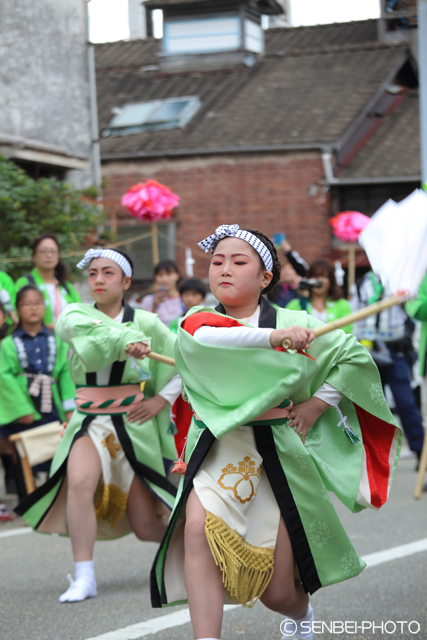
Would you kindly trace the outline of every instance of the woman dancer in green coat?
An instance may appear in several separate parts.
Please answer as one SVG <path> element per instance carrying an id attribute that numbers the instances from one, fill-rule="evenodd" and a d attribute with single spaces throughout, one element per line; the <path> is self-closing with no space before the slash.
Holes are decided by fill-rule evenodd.
<path id="1" fill-rule="evenodd" d="M 281 269 L 273 244 L 260 232 L 224 225 L 198 245 L 212 254 L 209 274 L 211 290 L 220 303 L 216 310 L 193 308 L 179 327 L 175 356 L 186 394 L 195 413 L 189 432 L 181 483 L 172 516 L 152 570 L 152 605 L 165 606 L 188 599 L 195 640 L 219 640 L 224 601 L 252 606 L 258 598 L 269 608 L 289 618 L 282 628 L 283 637 L 313 638 L 312 615 L 308 593 L 359 574 L 365 566 L 346 535 L 327 493 L 332 490 L 353 512 L 368 507 L 378 508 L 386 501 L 397 462 L 401 436 L 384 399 L 378 372 L 368 352 L 351 336 L 338 329 L 314 340 L 314 328 L 322 323 L 305 313 L 274 308 L 262 297 L 277 281 Z M 293 351 L 278 350 L 284 339 L 291 339 Z"/>
<path id="2" fill-rule="evenodd" d="M 176 454 L 173 436 L 170 430 L 169 408 L 181 390 L 173 367 L 144 359 L 151 349 L 165 355 L 172 355 L 175 338 L 154 314 L 133 309 L 123 301 L 124 292 L 130 287 L 132 275 L 132 263 L 126 255 L 114 250 L 89 250 L 79 267 L 89 266 L 89 289 L 97 305 L 70 304 L 57 321 L 56 332 L 71 348 L 70 370 L 77 388 L 76 409 L 53 461 L 49 481 L 18 506 L 17 511 L 38 531 L 70 535 L 75 563 L 76 579 L 60 598 L 61 602 L 78 601 L 97 595 L 92 551 L 96 538 L 113 538 L 133 531 L 142 540 L 160 541 L 166 527 L 163 505 L 170 509 L 175 493 L 174 487 L 165 477 L 163 457 L 173 459 Z"/>

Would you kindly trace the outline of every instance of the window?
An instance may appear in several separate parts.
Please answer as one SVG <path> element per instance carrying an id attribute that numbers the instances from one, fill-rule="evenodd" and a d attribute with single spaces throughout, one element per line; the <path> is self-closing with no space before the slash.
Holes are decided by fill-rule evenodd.
<path id="1" fill-rule="evenodd" d="M 103 137 L 127 135 L 146 131 L 171 129 L 185 126 L 198 110 L 201 104 L 199 99 L 194 96 L 151 101 L 150 102 L 129 104 L 120 109 L 114 116 L 110 122 L 108 128 L 103 131 Z"/>
<path id="2" fill-rule="evenodd" d="M 153 264 L 151 238 L 147 237 L 121 246 L 120 248 L 129 255 L 134 264 L 134 283 L 142 282 L 148 285 L 153 281 Z M 159 233 L 165 234 L 158 237 L 159 255 L 159 259 L 176 259 L 176 251 L 174 241 L 176 230 L 176 223 L 172 222 L 163 223 L 161 222 L 157 224 Z M 150 225 L 142 224 L 135 226 L 126 226 L 117 228 L 117 240 L 123 241 L 128 239 L 132 240 L 137 235 L 150 231 Z M 169 241 L 163 236 L 166 235 L 171 239 Z"/>
<path id="3" fill-rule="evenodd" d="M 391 183 L 364 185 L 343 185 L 337 188 L 338 201 L 339 205 L 338 211 L 357 211 L 369 216 L 372 216 L 390 197 L 397 202 L 402 200 L 410 194 L 415 188 L 419 188 L 419 183 L 408 183 Z"/>

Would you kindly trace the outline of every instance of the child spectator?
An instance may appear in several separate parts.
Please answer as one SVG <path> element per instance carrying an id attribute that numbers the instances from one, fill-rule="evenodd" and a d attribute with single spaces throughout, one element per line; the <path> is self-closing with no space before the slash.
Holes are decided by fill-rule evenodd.
<path id="1" fill-rule="evenodd" d="M 68 347 L 57 338 L 44 324 L 45 305 L 43 295 L 34 285 L 28 285 L 20 289 L 16 298 L 16 307 L 19 318 L 19 325 L 12 335 L 3 340 L 0 352 L 0 437 L 6 438 L 14 433 L 59 420 L 63 422 L 71 416 L 74 405 L 75 388 L 68 369 L 67 353 Z M 26 493 L 18 463 L 15 469 L 15 479 L 20 497 L 24 497 Z"/>
<path id="2" fill-rule="evenodd" d="M 154 282 L 156 289 L 155 293 L 145 296 L 139 306 L 143 310 L 152 312 L 157 314 L 160 320 L 168 327 L 173 319 L 182 314 L 182 305 L 177 286 L 180 279 L 179 271 L 175 262 L 171 260 L 162 260 L 156 266 L 154 272 Z"/>
<path id="3" fill-rule="evenodd" d="M 179 287 L 179 291 L 183 307 L 184 307 L 183 313 L 178 316 L 171 322 L 169 327 L 172 332 L 177 333 L 180 322 L 187 312 L 194 306 L 201 306 L 205 299 L 206 295 L 206 288 L 204 284 L 200 279 L 194 278 L 190 278 L 183 281 Z"/>

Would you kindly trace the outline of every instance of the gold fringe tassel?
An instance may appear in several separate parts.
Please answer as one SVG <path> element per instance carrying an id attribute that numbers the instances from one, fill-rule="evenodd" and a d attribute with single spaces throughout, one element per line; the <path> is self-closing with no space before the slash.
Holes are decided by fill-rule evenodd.
<path id="1" fill-rule="evenodd" d="M 207 511 L 205 526 L 205 533 L 216 564 L 220 569 L 222 573 L 223 584 L 229 595 L 239 603 L 245 606 L 252 607 L 262 595 L 267 587 L 273 575 L 274 555 L 274 549 L 255 547 L 249 544 L 238 534 L 227 525 L 222 519 Z"/>
<path id="2" fill-rule="evenodd" d="M 102 520 L 111 523 L 111 529 L 113 529 L 125 513 L 127 508 L 128 494 L 112 484 L 106 486 L 101 480 L 98 490 L 95 505 L 96 516 L 97 520 Z"/>

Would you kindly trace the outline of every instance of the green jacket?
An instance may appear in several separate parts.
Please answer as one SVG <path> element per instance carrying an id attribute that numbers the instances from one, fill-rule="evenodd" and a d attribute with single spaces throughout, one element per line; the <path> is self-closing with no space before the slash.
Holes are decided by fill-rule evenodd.
<path id="1" fill-rule="evenodd" d="M 328 298 L 326 302 L 326 315 L 327 313 L 326 322 L 328 323 L 342 317 L 349 315 L 352 311 L 351 307 L 348 301 L 344 298 L 334 301 Z M 288 303 L 289 304 L 285 307 L 290 310 L 301 311 L 303 310 L 300 300 L 297 298 Z M 341 329 L 346 333 L 353 333 L 353 324 L 348 324 Z M 311 315 L 312 309 L 313 308 L 309 300 L 307 304 L 306 312 Z"/>
<path id="2" fill-rule="evenodd" d="M 33 268 L 30 274 L 33 277 L 35 285 L 42 293 L 44 298 L 46 309 L 44 317 L 44 322 L 46 325 L 55 323 L 50 300 L 45 283 L 37 268 Z M 62 297 L 66 300 L 68 304 L 81 301 L 80 297 L 70 282 L 68 280 L 66 283 L 68 291 L 63 287 L 60 289 Z M 24 286 L 31 284 L 27 276 L 22 276 L 16 281 L 15 286 L 16 293 Z"/>
<path id="3" fill-rule="evenodd" d="M 427 275 L 425 275 L 418 290 L 418 296 L 415 300 L 411 300 L 406 303 L 406 312 L 412 317 L 422 322 L 420 341 L 419 352 L 418 354 L 420 366 L 420 375 L 423 376 L 426 374 L 426 363 L 427 341 Z"/>
<path id="4" fill-rule="evenodd" d="M 119 324 L 91 305 L 76 303 L 70 305 L 62 312 L 54 330 L 71 349 L 69 364 L 71 375 L 76 386 L 96 386 L 96 382 L 89 380 L 91 374 L 117 363 L 125 363 L 120 377 L 122 385 L 131 384 L 137 385 L 145 379 L 144 395 L 148 398 L 158 394 L 176 372 L 175 368 L 148 358 L 136 361 L 128 357 L 125 351 L 127 345 L 135 342 L 148 341 L 153 351 L 168 356 L 172 356 L 176 338 L 158 318 L 156 314 L 134 309 L 126 304 L 124 320 Z M 171 508 L 176 490 L 166 477 L 163 458 L 176 459 L 176 451 L 173 434 L 170 428 L 170 408 L 168 405 L 161 413 L 140 425 L 128 421 L 125 414 L 111 416 L 121 444 L 134 471 L 145 485 L 165 504 Z M 16 510 L 33 528 L 52 533 L 58 530 L 44 529 L 44 520 L 54 508 L 65 477 L 69 452 L 75 441 L 83 435 L 93 416 L 75 410 L 52 462 L 49 480 L 32 495 L 30 500 L 24 500 Z M 98 522 L 98 537 L 112 538 L 131 532 L 128 520 L 125 526 L 120 520 L 118 527 L 103 529 Z M 133 315 L 133 320 L 125 320 Z"/>
<path id="5" fill-rule="evenodd" d="M 36 421 L 42 417 L 36 410 L 28 390 L 28 379 L 23 375 L 24 371 L 20 364 L 13 336 L 9 336 L 1 342 L 0 357 L 0 424 L 7 424 L 17 422 L 19 418 L 26 415 L 33 414 Z M 65 411 L 63 407 L 64 402 L 75 399 L 75 387 L 69 371 L 67 358 L 68 346 L 55 336 L 57 348 L 57 355 L 52 377 L 54 381 L 52 387 L 52 398 L 61 420 L 65 422 Z"/>
<path id="6" fill-rule="evenodd" d="M 386 501 L 397 464 L 402 436 L 385 400 L 378 371 L 368 351 L 355 338 L 339 329 L 316 338 L 309 350 L 310 358 L 300 353 L 261 348 L 236 348 L 200 344 L 181 324 L 175 348 L 175 360 L 187 396 L 195 414 L 189 430 L 185 456 L 188 467 L 180 485 L 173 513 L 152 570 L 152 606 L 165 606 L 185 599 L 185 591 L 175 589 L 172 583 L 180 580 L 172 561 L 184 553 L 180 536 L 186 500 L 191 490 L 193 479 L 214 441 L 230 431 L 244 425 L 253 426 L 258 449 L 290 536 L 296 562 L 305 589 L 311 593 L 320 588 L 358 575 L 365 565 L 354 549 L 338 518 L 327 491 L 332 491 L 354 513 L 367 507 L 378 508 Z M 256 423 L 256 417 L 290 399 L 295 405 L 308 401 L 325 381 L 344 394 L 338 411 L 330 406 L 309 430 L 304 444 L 284 418 Z M 307 313 L 282 309 L 275 310 L 265 301 L 261 302 L 260 327 L 282 328 L 297 325 L 313 329 L 322 324 Z M 221 322 L 227 317 L 211 309 L 193 308 L 186 317 L 206 313 L 198 322 L 212 325 L 212 314 Z M 343 432 L 343 421 L 357 434 L 359 441 L 353 444 Z M 169 551 L 172 563 L 168 565 Z"/>

